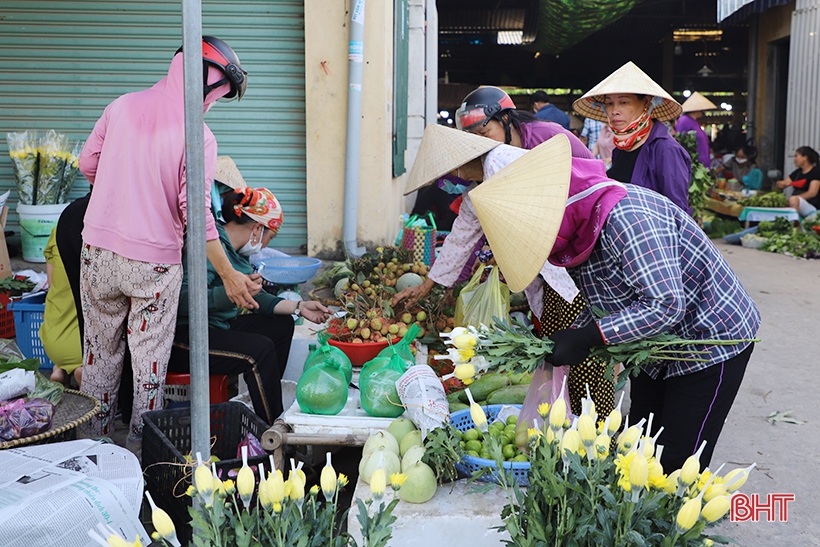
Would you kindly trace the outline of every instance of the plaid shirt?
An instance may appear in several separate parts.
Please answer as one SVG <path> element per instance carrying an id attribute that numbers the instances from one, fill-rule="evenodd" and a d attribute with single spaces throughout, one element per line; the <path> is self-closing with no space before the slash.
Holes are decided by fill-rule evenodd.
<path id="1" fill-rule="evenodd" d="M 690 340 L 755 338 L 761 319 L 759 311 L 722 255 L 691 217 L 659 193 L 627 184 L 628 194 L 612 210 L 589 259 L 577 267 L 567 269 L 590 304 L 610 314 L 597 321 L 607 344 L 640 340 L 666 332 Z M 659 362 L 643 367 L 652 378 L 679 376 L 695 372 L 724 361 L 742 352 L 749 344 L 730 346 L 694 346 L 698 350 L 708 350 L 707 362 L 685 361 Z M 577 321 L 578 326 L 589 323 L 591 316 L 588 309 Z"/>
<path id="2" fill-rule="evenodd" d="M 588 137 L 587 147 L 591 152 L 599 138 L 601 127 L 604 123 L 590 118 L 584 118 L 583 127 L 581 134 L 582 137 Z"/>

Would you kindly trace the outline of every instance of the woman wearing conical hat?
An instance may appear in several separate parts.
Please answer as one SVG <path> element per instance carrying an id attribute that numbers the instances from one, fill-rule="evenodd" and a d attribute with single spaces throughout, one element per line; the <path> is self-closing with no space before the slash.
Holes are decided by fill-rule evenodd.
<path id="1" fill-rule="evenodd" d="M 520 157 L 470 192 L 469 197 L 512 292 L 526 286 L 543 270 L 543 262 L 566 270 L 589 305 L 571 328 L 565 328 L 548 335 L 555 344 L 547 360 L 557 368 L 572 368 L 588 356 L 592 347 L 640 341 L 665 333 L 703 342 L 695 348 L 708 353 L 697 355 L 678 354 L 681 359 L 643 363 L 639 374 L 631 379 L 630 424 L 654 415 L 652 430 L 644 433 L 647 437 L 657 435 L 656 444 L 665 446 L 660 460 L 665 470 L 677 469 L 706 442 L 700 457 L 701 467 L 707 466 L 744 376 L 761 320 L 757 307 L 724 257 L 690 215 L 656 192 L 609 179 L 601 161 L 570 157 L 568 144 L 557 138 L 530 151 L 520 151 Z M 710 344 L 714 341 L 738 341 L 737 345 Z M 498 152 L 487 153 L 488 161 Z"/>
<path id="2" fill-rule="evenodd" d="M 682 105 L 682 114 L 676 123 L 675 130 L 679 133 L 694 131 L 696 135 L 697 143 L 698 160 L 706 167 L 710 167 L 711 163 L 709 151 L 709 140 L 706 134 L 700 126 L 697 120 L 702 116 L 704 111 L 717 109 L 717 106 L 698 92 L 694 92 Z"/>
<path id="3" fill-rule="evenodd" d="M 528 151 L 523 148 L 509 145 L 465 131 L 458 131 L 441 125 L 429 124 L 425 131 L 417 157 L 409 174 L 405 195 L 434 182 L 447 173 L 478 167 L 479 173 L 473 179 L 480 180 L 489 178 Z M 538 320 L 537 331 L 543 337 L 573 324 L 586 305 L 575 284 L 565 269 L 551 265 L 543 260 L 538 277 L 523 288 L 534 317 Z M 474 183 L 467 189 L 460 213 L 424 284 L 401 292 L 394 297 L 392 305 L 397 306 L 401 301 L 410 306 L 430 291 L 435 283 L 448 287 L 454 285 L 457 276 L 475 247 L 475 243 L 484 235 L 467 192 L 476 187 Z M 571 410 L 576 414 L 581 413 L 581 401 L 588 391 L 600 415 L 606 415 L 614 406 L 613 382 L 605 377 L 606 363 L 597 358 L 581 359 L 571 370 L 557 370 L 556 375 L 559 386 L 564 375 L 568 376 L 568 394 Z M 564 139 L 573 158 L 577 155 L 575 141 L 581 146 L 584 159 L 598 163 L 574 136 L 563 136 L 556 134 L 552 138 Z M 507 271 L 507 275 L 515 275 L 515 271 Z M 510 217 L 509 222 L 514 223 L 517 219 Z"/>
<path id="4" fill-rule="evenodd" d="M 573 109 L 583 116 L 607 123 L 614 134 L 615 149 L 613 150 L 612 165 L 607 173 L 610 178 L 648 188 L 662 194 L 688 213 L 692 212 L 688 200 L 688 192 L 691 175 L 691 159 L 688 153 L 669 133 L 663 122 L 676 119 L 681 114 L 681 105 L 632 62 L 628 62 L 605 79 L 579 99 L 573 103 Z"/>

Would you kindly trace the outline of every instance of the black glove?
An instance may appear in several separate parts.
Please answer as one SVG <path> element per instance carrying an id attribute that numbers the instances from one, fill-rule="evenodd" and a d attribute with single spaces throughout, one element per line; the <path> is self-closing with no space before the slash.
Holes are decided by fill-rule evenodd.
<path id="1" fill-rule="evenodd" d="M 549 338 L 555 342 L 552 354 L 545 359 L 554 366 L 567 366 L 581 364 L 589 355 L 590 347 L 604 345 L 603 337 L 595 321 L 585 326 L 578 329 L 567 329 L 556 331 Z"/>

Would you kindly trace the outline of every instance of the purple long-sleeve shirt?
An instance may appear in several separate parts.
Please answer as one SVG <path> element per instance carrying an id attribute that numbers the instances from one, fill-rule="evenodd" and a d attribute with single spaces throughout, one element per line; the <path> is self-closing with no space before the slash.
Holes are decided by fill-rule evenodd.
<path id="1" fill-rule="evenodd" d="M 705 166 L 710 167 L 711 165 L 708 137 L 695 119 L 686 114 L 682 114 L 678 120 L 676 126 L 676 132 L 681 133 L 690 131 L 694 131 L 696 135 L 697 145 L 697 152 L 699 161 Z"/>
<path id="2" fill-rule="evenodd" d="M 691 215 L 692 209 L 689 205 L 688 196 L 691 174 L 691 159 L 687 151 L 671 136 L 663 123 L 653 120 L 653 125 L 645 143 L 640 148 L 631 179 L 632 184 L 653 190 L 663 195 Z M 621 151 L 616 148 L 613 152 L 613 163 Z"/>

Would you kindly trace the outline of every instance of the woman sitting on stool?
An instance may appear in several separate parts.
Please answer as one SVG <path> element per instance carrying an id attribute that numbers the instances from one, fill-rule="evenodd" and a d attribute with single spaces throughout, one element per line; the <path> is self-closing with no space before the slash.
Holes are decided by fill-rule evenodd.
<path id="1" fill-rule="evenodd" d="M 209 372 L 213 374 L 231 375 L 243 373 L 248 387 L 255 412 L 271 425 L 282 413 L 281 379 L 287 362 L 294 329 L 293 314 L 300 315 L 313 322 L 323 323 L 331 311 L 318 302 L 283 300 L 264 291 L 257 292 L 253 297 L 260 306 L 249 313 L 236 307 L 228 298 L 221 279 L 208 261 Z M 273 194 L 265 188 L 248 188 L 232 160 L 220 158 L 215 179 L 236 188 L 225 194 L 220 213 L 225 223 L 217 222 L 217 228 L 223 248 L 233 267 L 243 273 L 252 275 L 253 269 L 247 257 L 257 252 L 274 237 L 282 221 L 282 209 Z M 187 260 L 183 259 L 185 268 L 180 296 L 177 328 L 168 372 L 187 372 L 189 363 L 189 298 Z"/>

